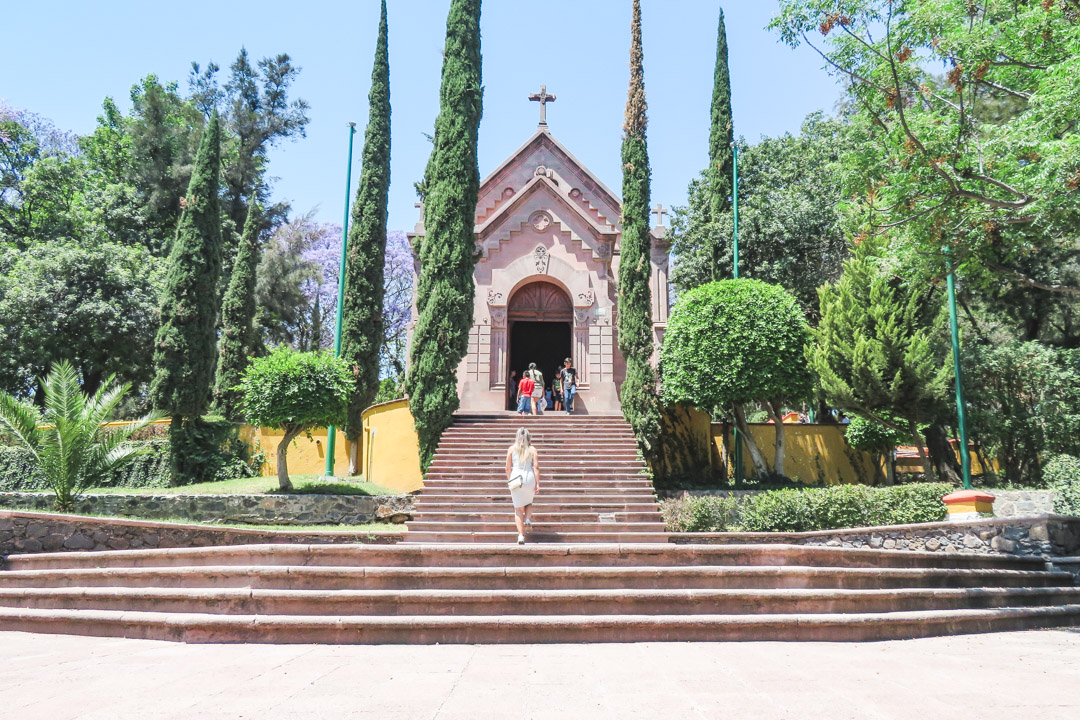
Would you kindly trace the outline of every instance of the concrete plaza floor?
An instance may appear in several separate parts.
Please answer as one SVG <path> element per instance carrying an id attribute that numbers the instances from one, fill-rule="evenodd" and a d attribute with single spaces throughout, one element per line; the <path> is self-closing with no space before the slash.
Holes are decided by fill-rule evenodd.
<path id="1" fill-rule="evenodd" d="M 446 646 L 189 645 L 164 642 L 0 632 L 0 706 L 6 719 L 216 718 L 432 720 L 640 718 L 854 719 L 887 718 L 1051 719 L 1080 717 L 1080 628 L 876 643 L 671 643 L 564 645 Z"/>

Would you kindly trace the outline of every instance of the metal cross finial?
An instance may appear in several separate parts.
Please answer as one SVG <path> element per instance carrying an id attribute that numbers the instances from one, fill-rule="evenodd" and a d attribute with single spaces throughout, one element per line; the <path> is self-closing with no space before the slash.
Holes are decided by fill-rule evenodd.
<path id="1" fill-rule="evenodd" d="M 664 216 L 670 214 L 663 208 L 662 204 L 658 203 L 655 209 L 651 210 L 652 214 L 657 215 L 658 221 L 658 225 L 662 227 L 663 225 L 663 220 Z"/>
<path id="2" fill-rule="evenodd" d="M 546 85 L 541 85 L 539 93 L 532 94 L 528 97 L 530 101 L 535 101 L 540 103 L 540 126 L 546 126 L 546 103 L 556 101 L 556 96 L 553 94 L 548 94 L 546 90 Z"/>

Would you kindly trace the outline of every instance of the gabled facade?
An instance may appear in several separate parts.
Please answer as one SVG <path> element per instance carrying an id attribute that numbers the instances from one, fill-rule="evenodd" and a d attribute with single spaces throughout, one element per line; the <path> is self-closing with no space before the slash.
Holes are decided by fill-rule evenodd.
<path id="1" fill-rule="evenodd" d="M 482 182 L 476 213 L 476 297 L 468 354 L 457 371 L 461 409 L 468 411 L 497 411 L 509 408 L 513 391 L 509 381 L 512 370 L 519 374 L 535 361 L 548 384 L 565 357 L 571 357 L 579 373 L 578 413 L 613 414 L 621 412 L 618 393 L 626 368 L 617 346 L 617 275 L 621 230 L 621 204 L 618 198 L 541 125 L 530 139 Z M 653 230 L 653 312 L 654 340 L 658 348 L 668 313 L 668 248 L 662 226 Z M 422 218 L 413 235 L 424 234 Z"/>

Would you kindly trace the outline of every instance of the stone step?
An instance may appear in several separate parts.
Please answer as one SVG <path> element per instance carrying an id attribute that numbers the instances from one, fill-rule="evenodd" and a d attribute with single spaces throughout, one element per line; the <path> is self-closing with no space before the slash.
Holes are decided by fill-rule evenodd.
<path id="1" fill-rule="evenodd" d="M 526 532 L 527 537 L 541 534 L 598 533 L 657 533 L 666 534 L 666 524 L 661 520 L 634 522 L 602 522 L 595 519 L 591 521 L 567 522 L 541 522 L 535 519 L 533 529 Z M 498 532 L 516 535 L 516 526 L 511 516 L 504 514 L 500 520 L 484 521 L 470 519 L 466 514 L 457 519 L 448 521 L 421 519 L 408 522 L 409 532 L 458 532 L 481 533 Z"/>
<path id="2" fill-rule="evenodd" d="M 566 533 L 533 531 L 526 534 L 529 542 L 540 543 L 633 543 L 666 542 L 671 536 L 665 532 L 650 533 L 646 532 L 580 532 Z M 484 532 L 440 531 L 420 531 L 407 533 L 403 543 L 484 543 L 515 544 L 517 532 Z"/>
<path id="3" fill-rule="evenodd" d="M 611 513 L 589 512 L 534 512 L 532 516 L 536 524 L 551 523 L 600 522 L 599 514 L 613 515 L 615 522 L 623 523 L 630 522 L 661 522 L 662 516 L 658 510 L 653 512 L 617 512 Z M 478 512 L 470 511 L 454 512 L 440 511 L 436 512 L 422 511 L 414 511 L 408 526 L 412 527 L 416 522 L 460 522 L 464 518 L 477 522 L 500 522 L 512 516 L 512 513 L 502 512 Z"/>
<path id="4" fill-rule="evenodd" d="M 406 643 L 417 644 L 451 643 L 630 642 L 663 641 L 866 641 L 1065 626 L 1080 624 L 1080 604 L 1051 607 L 972 609 L 850 614 L 669 615 L 519 616 L 397 616 L 387 617 L 260 615 L 216 615 L 208 613 L 171 613 L 92 610 L 45 610 L 0 608 L 0 630 L 75 634 L 195 642 L 238 642 L 350 644 Z"/>
<path id="5" fill-rule="evenodd" d="M 864 613 L 1068 605 L 1080 605 L 1080 588 L 1017 588 L 850 590 L 573 590 L 269 590 L 244 588 L 204 589 L 79 587 L 0 590 L 0 607 L 45 610 L 88 610 L 249 615 L 346 616 L 398 616 L 552 615 L 573 616 L 637 614 L 655 616 L 682 615 L 710 615 Z"/>
<path id="6" fill-rule="evenodd" d="M 307 590 L 383 589 L 716 589 L 859 589 L 1019 587 L 1072 587 L 1072 578 L 1061 573 L 996 570 L 964 570 L 916 568 L 825 568 L 797 566 L 589 567 L 346 567 L 322 566 L 207 566 L 191 567 L 168 567 L 8 571 L 0 574 L 0 589 L 97 587 L 162 588 L 252 588 Z"/>
<path id="7" fill-rule="evenodd" d="M 6 566 L 13 571 L 39 570 L 256 565 L 286 565 L 351 567 L 538 567 L 549 566 L 570 567 L 781 566 L 789 565 L 848 568 L 901 568 L 1011 570 L 1046 572 L 1047 565 L 1041 558 L 1012 556 L 838 548 L 779 544 L 678 545 L 665 544 L 607 544 L 552 546 L 471 547 L 430 545 L 302 544 L 276 544 L 86 552 L 70 552 L 10 555 Z M 1056 573 L 1053 577 L 1067 579 L 1067 573 Z"/>
<path id="8" fill-rule="evenodd" d="M 560 488 L 575 489 L 588 489 L 592 488 L 625 490 L 630 489 L 653 492 L 653 487 L 650 481 L 646 479 L 634 479 L 607 477 L 576 481 L 572 480 L 546 480 L 547 472 L 542 468 L 541 479 L 545 486 L 553 490 Z M 506 489 L 507 482 L 504 470 L 500 475 L 493 477 L 474 476 L 466 481 L 445 479 L 441 480 L 430 479 L 425 481 L 424 489 L 458 486 L 466 483 L 470 487 L 497 489 Z"/>
<path id="9" fill-rule="evenodd" d="M 611 497 L 637 497 L 650 498 L 654 496 L 649 490 L 636 487 L 621 487 L 617 485 L 605 486 L 584 486 L 565 483 L 552 482 L 553 487 L 548 487 L 542 476 L 540 482 L 542 494 L 573 497 L 588 497 L 602 500 Z M 510 496 L 505 479 L 501 483 L 465 482 L 447 483 L 432 487 L 432 494 L 453 494 L 460 498 L 476 496 Z"/>

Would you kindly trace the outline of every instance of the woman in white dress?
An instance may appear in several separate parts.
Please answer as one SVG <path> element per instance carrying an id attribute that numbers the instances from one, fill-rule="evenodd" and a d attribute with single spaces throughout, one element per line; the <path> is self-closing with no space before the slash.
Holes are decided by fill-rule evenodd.
<path id="1" fill-rule="evenodd" d="M 506 471 L 508 483 L 520 477 L 522 481 L 521 485 L 510 490 L 515 511 L 515 522 L 518 532 L 517 544 L 525 543 L 525 528 L 532 529 L 532 504 L 535 496 L 539 491 L 539 477 L 538 454 L 535 447 L 531 446 L 531 434 L 526 428 L 518 428 L 514 444 L 508 448 L 506 459 Z"/>

